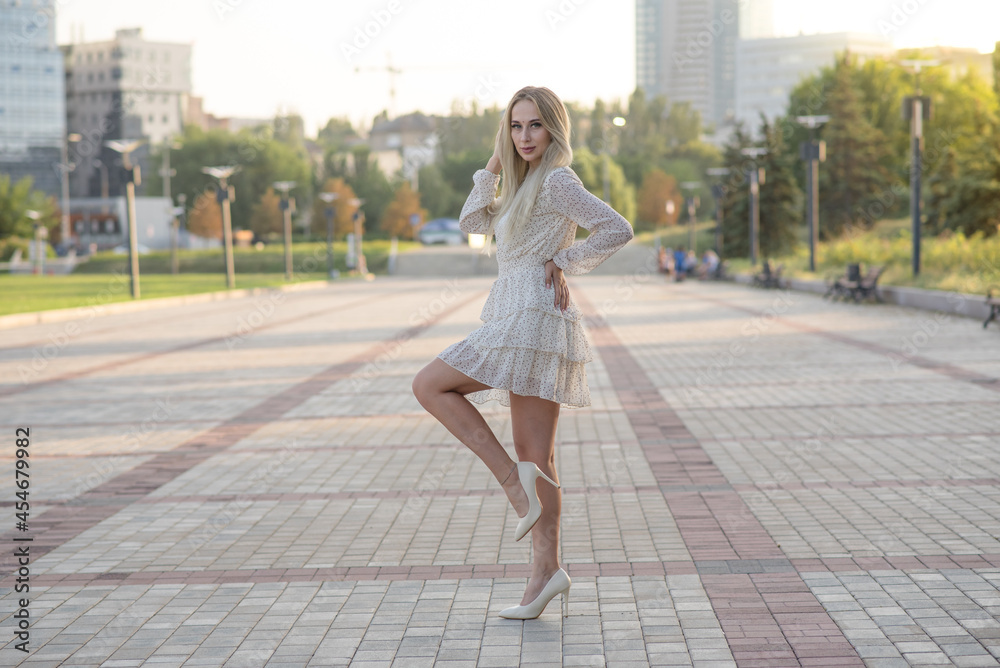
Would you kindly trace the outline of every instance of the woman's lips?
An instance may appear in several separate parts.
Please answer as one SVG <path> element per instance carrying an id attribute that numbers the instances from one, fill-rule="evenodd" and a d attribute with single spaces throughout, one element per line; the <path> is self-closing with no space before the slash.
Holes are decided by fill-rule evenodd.
<path id="1" fill-rule="evenodd" d="M 523 147 L 522 146 L 521 151 L 525 153 L 529 153 L 533 151 L 535 147 L 526 147 L 528 148 Z"/>

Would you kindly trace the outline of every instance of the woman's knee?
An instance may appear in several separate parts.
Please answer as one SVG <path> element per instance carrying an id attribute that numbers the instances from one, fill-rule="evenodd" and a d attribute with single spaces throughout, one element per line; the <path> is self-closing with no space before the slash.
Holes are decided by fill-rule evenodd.
<path id="1" fill-rule="evenodd" d="M 414 377 L 411 383 L 411 391 L 422 405 L 426 399 L 434 390 L 432 374 L 425 365 Z"/>

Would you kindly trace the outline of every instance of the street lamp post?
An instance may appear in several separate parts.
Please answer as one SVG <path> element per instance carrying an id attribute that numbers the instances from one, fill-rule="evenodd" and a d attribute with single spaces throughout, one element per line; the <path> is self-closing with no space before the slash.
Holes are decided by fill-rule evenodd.
<path id="1" fill-rule="evenodd" d="M 712 192 L 715 203 L 715 216 L 716 220 L 715 235 L 715 251 L 718 256 L 722 257 L 722 244 L 723 204 L 724 188 L 722 184 L 717 182 L 712 184 Z M 730 171 L 728 168 L 710 168 L 705 171 L 708 176 L 721 178 L 729 175 Z"/>
<path id="2" fill-rule="evenodd" d="M 61 175 L 61 196 L 62 204 L 60 234 L 60 244 L 64 246 L 69 243 L 71 232 L 70 233 L 69 180 L 69 172 L 75 168 L 74 164 L 70 163 L 68 154 L 69 150 L 69 143 L 74 142 L 78 142 L 82 140 L 82 135 L 75 133 L 68 133 L 61 144 L 62 162 L 60 167 Z"/>
<path id="3" fill-rule="evenodd" d="M 816 272 L 816 254 L 818 238 L 818 214 L 819 196 L 818 191 L 819 163 L 825 161 L 825 142 L 821 141 L 817 142 L 815 138 L 816 130 L 831 119 L 829 115 L 796 116 L 797 122 L 809 129 L 810 135 L 809 141 L 800 144 L 800 156 L 807 164 L 806 178 L 808 195 L 807 208 L 809 243 L 809 271 Z"/>
<path id="4" fill-rule="evenodd" d="M 220 166 L 218 167 L 203 167 L 202 172 L 218 179 L 217 198 L 221 206 L 223 222 L 224 249 L 226 262 L 227 282 L 227 288 L 231 289 L 235 288 L 235 277 L 230 202 L 234 197 L 233 187 L 228 184 L 228 180 L 237 170 L 239 166 Z"/>
<path id="5" fill-rule="evenodd" d="M 178 243 L 180 219 L 186 214 L 186 195 L 182 193 L 178 195 L 179 206 L 171 208 L 172 219 L 171 220 L 171 273 L 175 275 L 179 273 Z"/>
<path id="6" fill-rule="evenodd" d="M 920 86 L 920 73 L 922 68 L 939 65 L 939 60 L 903 60 L 901 64 L 913 70 L 915 78 L 915 95 L 904 97 L 903 112 L 904 120 L 911 120 L 912 159 L 910 172 L 912 233 L 912 272 L 914 277 L 919 276 L 921 261 L 921 180 L 923 135 L 922 131 L 923 121 L 931 118 L 931 100 L 929 96 L 923 96 Z"/>
<path id="7" fill-rule="evenodd" d="M 610 205 L 610 176 L 609 171 L 610 151 L 608 150 L 607 133 L 607 123 L 606 119 L 602 124 L 603 179 L 603 200 Z M 617 127 L 623 127 L 626 123 L 626 118 L 619 116 L 615 116 L 612 120 L 613 125 Z"/>
<path id="8" fill-rule="evenodd" d="M 760 223 L 759 200 L 759 188 L 764 182 L 765 178 L 764 169 L 757 165 L 756 159 L 767 153 L 767 148 L 743 148 L 740 153 L 753 159 L 752 166 L 749 170 L 749 186 L 750 196 L 749 219 L 750 252 L 752 265 L 757 265 L 759 252 L 759 231 Z"/>
<path id="9" fill-rule="evenodd" d="M 685 198 L 689 221 L 689 249 L 697 255 L 695 226 L 696 218 L 696 209 L 700 204 L 700 200 L 698 196 L 693 193 L 702 186 L 702 182 L 691 182 L 683 182 L 681 185 L 682 190 L 686 190 L 688 193 Z"/>
<path id="10" fill-rule="evenodd" d="M 133 299 L 140 299 L 140 285 L 137 232 L 135 204 L 135 186 L 141 183 L 141 172 L 138 165 L 132 166 L 130 154 L 142 144 L 144 140 L 110 140 L 104 142 L 105 146 L 122 155 L 123 168 L 126 173 L 126 189 L 130 268 L 131 292 Z"/>
<path id="11" fill-rule="evenodd" d="M 334 222 L 335 214 L 334 201 L 339 198 L 339 193 L 331 192 L 324 192 L 319 194 L 320 199 L 326 203 L 325 212 L 327 223 L 327 267 L 328 279 L 335 279 L 339 274 L 334 267 L 333 247 L 334 231 Z"/>
<path id="12" fill-rule="evenodd" d="M 104 201 L 102 205 L 102 212 L 106 214 L 108 210 L 109 188 L 109 174 L 107 165 L 99 158 L 94 158 L 92 164 L 97 167 L 100 172 L 101 184 L 101 197 Z"/>
<path id="13" fill-rule="evenodd" d="M 163 196 L 169 200 L 171 216 L 171 264 L 172 274 L 178 274 L 177 242 L 178 232 L 177 207 L 173 206 L 171 186 L 171 178 L 176 174 L 176 170 L 170 167 L 170 149 L 181 149 L 181 144 L 168 138 L 164 141 L 162 162 L 160 174 L 163 179 Z"/>
<path id="14" fill-rule="evenodd" d="M 366 259 L 363 253 L 362 236 L 362 227 L 364 220 L 364 213 L 360 208 L 364 201 L 363 199 L 353 198 L 349 204 L 359 208 L 353 213 L 356 266 L 358 274 L 362 276 L 366 276 L 368 272 L 367 270 Z"/>
<path id="15" fill-rule="evenodd" d="M 291 206 L 289 196 L 289 191 L 297 184 L 293 181 L 280 181 L 273 183 L 273 187 L 281 192 L 281 202 L 280 207 L 283 212 L 283 234 L 285 269 L 285 276 L 286 280 L 291 280 L 293 271 L 291 240 Z"/>
<path id="16" fill-rule="evenodd" d="M 45 250 L 42 244 L 42 238 L 39 230 L 41 227 L 38 222 L 41 218 L 41 212 L 29 209 L 25 211 L 25 215 L 33 221 L 33 244 L 35 251 L 35 269 L 33 273 L 44 274 L 44 264 Z"/>

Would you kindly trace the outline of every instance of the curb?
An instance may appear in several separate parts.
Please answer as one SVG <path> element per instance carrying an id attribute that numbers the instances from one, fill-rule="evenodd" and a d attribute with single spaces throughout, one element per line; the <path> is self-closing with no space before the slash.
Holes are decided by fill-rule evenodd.
<path id="1" fill-rule="evenodd" d="M 985 296 L 964 293 L 929 290 L 909 287 L 889 286 L 879 286 L 877 290 L 884 303 L 924 310 L 935 311 L 977 319 L 981 321 L 985 320 L 989 314 L 989 308 L 986 304 Z M 825 294 L 828 285 L 822 281 L 790 278 L 781 280 L 786 289 L 819 294 Z M 752 284 L 752 274 L 738 274 L 734 276 L 735 283 Z"/>
<path id="2" fill-rule="evenodd" d="M 260 295 L 269 292 L 292 292 L 329 286 L 329 282 L 325 280 L 318 280 L 286 285 L 229 290 L 135 301 L 117 302 L 101 305 L 93 305 L 40 311 L 0 316 L 0 330 L 33 325 L 68 321 L 83 317 L 91 318 L 97 316 L 144 311 L 158 308 L 236 299 Z"/>

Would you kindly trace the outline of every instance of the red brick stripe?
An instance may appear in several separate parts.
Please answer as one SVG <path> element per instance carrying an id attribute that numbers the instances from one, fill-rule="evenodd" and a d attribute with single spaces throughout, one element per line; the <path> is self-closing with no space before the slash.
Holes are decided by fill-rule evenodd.
<path id="1" fill-rule="evenodd" d="M 702 575 L 704 586 L 739 667 L 765 666 L 842 665 L 864 666 L 863 661 L 797 573 L 746 575 L 742 574 Z M 576 299 L 588 319 L 590 333 L 625 412 L 635 430 L 656 480 L 662 485 L 724 485 L 728 481 L 663 397 L 637 360 L 579 290 Z M 773 559 L 785 556 L 736 491 L 663 493 L 690 555 L 696 560 Z M 810 626 L 810 635 L 804 636 L 801 627 L 804 618 Z"/>

